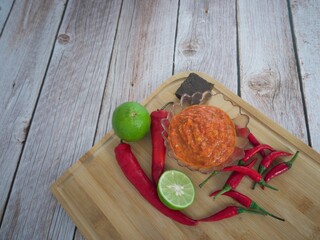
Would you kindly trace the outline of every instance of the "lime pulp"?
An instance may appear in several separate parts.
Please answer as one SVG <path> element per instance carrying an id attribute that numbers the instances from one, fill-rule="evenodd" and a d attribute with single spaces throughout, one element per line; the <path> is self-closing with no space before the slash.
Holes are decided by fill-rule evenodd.
<path id="1" fill-rule="evenodd" d="M 166 170 L 161 176 L 158 183 L 157 188 L 158 195 L 160 200 L 169 208 L 176 210 L 180 210 L 186 208 L 192 204 L 195 198 L 195 189 L 192 182 L 188 176 L 182 172 L 175 170 Z"/>

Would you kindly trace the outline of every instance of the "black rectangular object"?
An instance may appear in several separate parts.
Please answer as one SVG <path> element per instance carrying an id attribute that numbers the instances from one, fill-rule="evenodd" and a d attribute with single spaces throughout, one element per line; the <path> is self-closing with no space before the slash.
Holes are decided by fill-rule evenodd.
<path id="1" fill-rule="evenodd" d="M 202 78 L 196 74 L 194 73 L 190 73 L 188 77 L 186 79 L 177 90 L 175 93 L 176 97 L 180 99 L 183 94 L 187 94 L 191 96 L 193 94 L 196 92 L 200 92 L 202 93 L 206 91 L 211 91 L 214 85 L 214 84 L 211 83 Z"/>

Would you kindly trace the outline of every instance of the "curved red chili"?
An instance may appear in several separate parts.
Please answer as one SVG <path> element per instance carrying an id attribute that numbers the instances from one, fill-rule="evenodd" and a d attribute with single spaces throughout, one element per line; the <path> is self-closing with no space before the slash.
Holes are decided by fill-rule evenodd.
<path id="1" fill-rule="evenodd" d="M 287 162 L 284 162 L 280 163 L 274 167 L 265 175 L 264 180 L 266 183 L 277 176 L 282 174 L 287 171 L 291 168 L 295 160 L 296 160 L 299 153 L 299 151 L 297 151 L 293 157 Z"/>
<path id="2" fill-rule="evenodd" d="M 285 221 L 284 219 L 276 216 L 270 213 L 258 205 L 257 203 L 247 196 L 239 192 L 232 190 L 229 191 L 222 194 L 224 195 L 232 198 L 245 207 L 248 208 L 261 211 L 266 214 L 279 220 L 284 221 Z M 222 190 L 218 190 L 213 193 L 210 195 L 215 196 L 217 193 L 218 195 L 221 191 Z"/>
<path id="3" fill-rule="evenodd" d="M 238 186 L 245 175 L 245 174 L 234 171 L 229 177 L 226 182 L 225 184 L 218 194 L 214 192 L 209 196 L 214 196 L 214 198 L 216 198 L 221 195 L 229 191 L 236 189 L 237 185 Z M 245 167 L 250 168 L 252 168 L 256 162 L 257 160 L 258 159 L 254 159 L 254 160 L 245 166 Z"/>
<path id="4" fill-rule="evenodd" d="M 275 151 L 272 147 L 266 144 L 262 144 L 258 145 L 252 148 L 245 151 L 245 155 L 243 159 L 241 160 L 239 165 L 244 165 L 242 164 L 246 162 L 258 152 L 262 150 L 266 150 L 265 149 L 272 151 Z"/>
<path id="5" fill-rule="evenodd" d="M 262 175 L 264 174 L 266 170 L 276 158 L 283 156 L 289 156 L 293 154 L 287 152 L 281 151 L 273 151 L 275 152 L 271 152 L 265 157 L 263 159 L 260 163 L 258 170 L 258 172 Z M 256 183 L 255 183 L 252 188 L 254 189 L 256 185 Z"/>
<path id="6" fill-rule="evenodd" d="M 252 179 L 253 181 L 258 183 L 261 185 L 265 186 L 274 190 L 279 190 L 267 184 L 262 177 L 258 172 L 250 168 L 249 168 L 242 166 L 228 166 L 230 167 L 226 167 L 221 171 L 225 172 L 230 171 L 234 171 L 242 173 L 246 175 Z"/>
<path id="7" fill-rule="evenodd" d="M 183 224 L 191 226 L 196 225 L 198 222 L 192 219 L 185 215 L 181 212 L 169 209 L 159 200 L 157 193 L 156 187 L 144 172 L 136 158 L 132 152 L 129 144 L 124 143 L 120 143 L 115 149 L 115 153 L 116 159 L 121 169 L 126 177 L 145 199 L 153 206 L 162 213 L 172 219 Z"/>
<path id="8" fill-rule="evenodd" d="M 266 215 L 265 213 L 256 211 L 250 209 L 246 209 L 241 207 L 235 206 L 229 206 L 224 209 L 208 217 L 198 220 L 200 222 L 211 222 L 218 221 L 235 216 L 242 213 L 253 213 L 255 214 Z"/>
<path id="9" fill-rule="evenodd" d="M 271 164 L 276 158 L 283 156 L 288 156 L 292 155 L 291 153 L 282 151 L 276 151 L 269 153 L 260 163 L 258 173 L 263 174 L 264 172 Z"/>
<path id="10" fill-rule="evenodd" d="M 250 134 L 248 136 L 248 140 L 249 140 L 251 144 L 255 146 L 260 145 L 260 143 L 254 135 L 254 134 L 250 132 Z"/>
<path id="11" fill-rule="evenodd" d="M 262 151 L 265 149 L 270 149 L 268 150 L 274 151 L 274 149 L 270 146 L 265 144 L 261 144 L 252 148 L 245 150 L 245 155 L 243 159 L 239 160 L 238 165 L 241 166 L 245 166 L 249 159 L 254 156 L 257 152 Z M 199 184 L 199 187 L 202 188 L 203 186 L 210 178 L 220 172 L 216 171 L 213 171 L 204 181 Z"/>
<path id="12" fill-rule="evenodd" d="M 250 143 L 254 146 L 256 146 L 260 145 L 260 143 L 257 139 L 253 133 L 251 133 L 248 135 L 248 139 Z M 265 155 L 265 154 L 264 150 L 261 150 L 259 151 L 262 157 L 266 156 Z"/>
<path id="13" fill-rule="evenodd" d="M 164 170 L 165 159 L 166 149 L 162 135 L 163 129 L 161 122 L 161 120 L 167 117 L 168 112 L 164 110 L 158 110 L 151 113 L 151 127 L 152 149 L 152 178 L 155 184 L 157 184 L 160 177 Z"/>
<path id="14" fill-rule="evenodd" d="M 199 184 L 199 187 L 202 188 L 210 178 L 219 173 L 219 171 L 213 171 L 204 181 Z M 241 159 L 238 163 L 239 166 L 248 166 L 248 164 L 247 163 L 242 161 Z M 255 159 L 250 163 L 254 162 L 253 165 L 254 165 L 257 160 L 258 159 Z"/>
<path id="15" fill-rule="evenodd" d="M 250 134 L 250 130 L 246 127 L 244 128 L 238 126 L 238 125 L 234 126 L 236 127 L 237 136 L 241 137 L 242 138 L 248 138 L 249 134 Z"/>

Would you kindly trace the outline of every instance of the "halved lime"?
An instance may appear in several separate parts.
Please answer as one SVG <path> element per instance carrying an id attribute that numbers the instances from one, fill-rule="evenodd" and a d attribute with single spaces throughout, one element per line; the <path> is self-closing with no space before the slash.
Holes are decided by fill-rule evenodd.
<path id="1" fill-rule="evenodd" d="M 187 175 L 182 172 L 175 170 L 166 170 L 161 176 L 158 183 L 157 188 L 158 195 L 160 200 L 168 207 L 175 210 L 180 210 L 185 208 L 189 206 L 193 203 L 195 196 L 195 189 L 191 180 Z"/>

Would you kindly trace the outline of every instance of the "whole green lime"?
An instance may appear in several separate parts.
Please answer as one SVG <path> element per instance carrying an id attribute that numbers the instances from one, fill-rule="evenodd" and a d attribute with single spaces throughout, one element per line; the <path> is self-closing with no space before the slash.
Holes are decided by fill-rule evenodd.
<path id="1" fill-rule="evenodd" d="M 146 108 L 140 104 L 136 102 L 125 102 L 117 107 L 113 112 L 112 121 L 112 126 L 116 135 L 121 139 L 128 142 L 137 141 L 143 138 L 148 132 L 150 128 L 151 120 L 150 115 Z"/>

